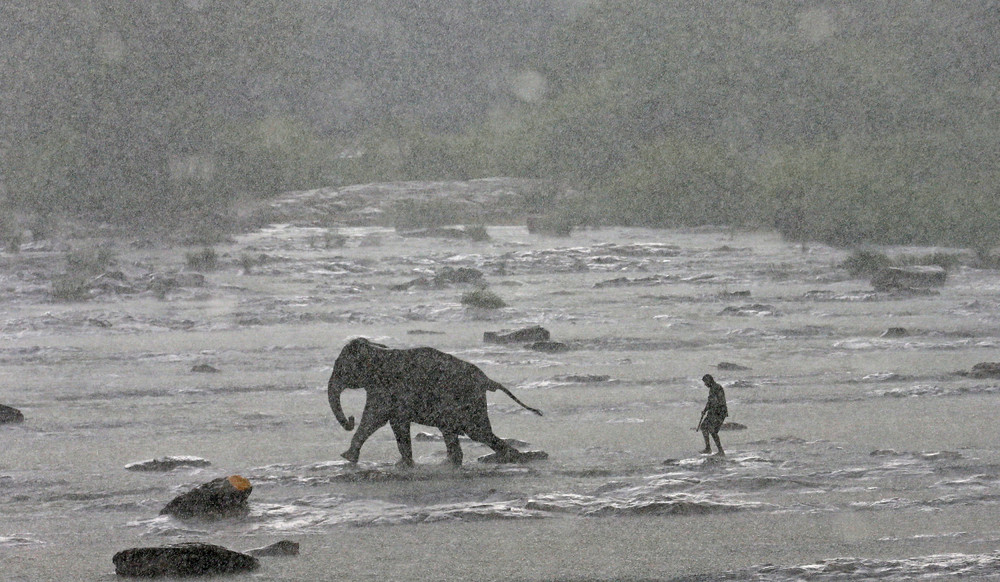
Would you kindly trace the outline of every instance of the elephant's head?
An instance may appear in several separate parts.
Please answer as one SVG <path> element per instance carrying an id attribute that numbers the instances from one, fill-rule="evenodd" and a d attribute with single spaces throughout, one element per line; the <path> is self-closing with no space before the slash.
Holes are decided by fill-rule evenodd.
<path id="1" fill-rule="evenodd" d="M 378 351 L 387 347 L 362 338 L 357 338 L 352 340 L 343 348 L 334 365 L 333 371 L 328 383 L 328 397 L 331 408 L 338 422 L 348 431 L 354 430 L 355 422 L 354 416 L 346 417 L 343 411 L 340 400 L 341 390 L 348 389 L 366 388 L 372 380 L 372 368 Z"/>

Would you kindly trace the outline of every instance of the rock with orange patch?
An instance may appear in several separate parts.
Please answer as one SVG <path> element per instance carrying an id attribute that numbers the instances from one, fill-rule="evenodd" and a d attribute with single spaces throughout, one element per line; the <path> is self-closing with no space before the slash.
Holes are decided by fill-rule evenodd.
<path id="1" fill-rule="evenodd" d="M 250 481 L 239 475 L 234 475 L 227 477 L 215 479 L 175 498 L 162 509 L 160 515 L 167 514 L 182 518 L 219 518 L 245 515 L 248 511 L 248 498 L 252 491 Z"/>

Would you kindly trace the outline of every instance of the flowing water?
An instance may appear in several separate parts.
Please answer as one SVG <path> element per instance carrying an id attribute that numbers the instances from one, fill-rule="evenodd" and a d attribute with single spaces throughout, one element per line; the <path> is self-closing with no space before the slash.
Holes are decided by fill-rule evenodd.
<path id="1" fill-rule="evenodd" d="M 300 556 L 262 558 L 262 569 L 239 578 L 267 580 L 605 580 L 632 579 L 735 580 L 1000 579 L 1000 456 L 994 415 L 1000 380 L 964 375 L 975 363 L 998 360 L 1000 281 L 995 272 L 958 266 L 934 293 L 884 294 L 838 267 L 848 253 L 820 246 L 803 249 L 770 234 L 701 230 L 600 229 L 558 238 L 530 235 L 521 227 L 489 227 L 489 242 L 404 237 L 380 228 L 340 229 L 337 247 L 323 229 L 274 226 L 221 247 L 223 267 L 207 274 L 206 286 L 102 296 L 80 303 L 52 303 L 37 272 L 58 261 L 58 252 L 37 250 L 2 256 L 7 300 L 0 307 L 0 402 L 23 410 L 26 422 L 0 426 L 0 580 L 114 580 L 111 556 L 124 548 L 201 540 L 242 551 L 286 539 L 301 543 Z M 324 387 L 341 346 L 357 335 L 399 347 L 431 345 L 474 363 L 546 415 L 538 418 L 499 393 L 489 393 L 490 415 L 498 436 L 518 439 L 521 450 L 545 450 L 549 460 L 509 465 L 478 463 L 489 448 L 464 440 L 465 466 L 449 467 L 437 429 L 413 425 L 416 469 L 398 469 L 395 442 L 387 426 L 368 440 L 355 467 L 339 458 L 351 438 L 332 418 Z M 213 478 L 240 473 L 253 484 L 248 516 L 193 522 L 157 514 L 171 498 Z M 693 431 L 708 393 L 699 378 L 709 372 L 725 387 L 734 429 L 721 432 L 726 457 L 703 456 L 701 434 Z M 475 267 L 509 307 L 493 310 L 465 307 L 459 300 L 471 286 L 427 284 L 446 267 Z M 126 279 L 183 266 L 183 252 L 121 246 L 116 256 Z M 483 343 L 483 332 L 543 325 L 564 351 L 535 351 L 526 346 Z M 210 462 L 163 471 L 134 471 L 125 466 L 148 459 L 188 455 Z M 365 393 L 349 392 L 342 398 L 348 414 L 360 415 Z M 248 274 L 235 266 L 242 255 L 261 259 Z"/>

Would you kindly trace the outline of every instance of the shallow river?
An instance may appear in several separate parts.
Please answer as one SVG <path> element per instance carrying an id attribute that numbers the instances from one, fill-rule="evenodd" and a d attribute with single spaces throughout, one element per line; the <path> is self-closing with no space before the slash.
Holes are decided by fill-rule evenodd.
<path id="1" fill-rule="evenodd" d="M 60 261 L 59 253 L 38 250 L 3 256 L 8 300 L 0 305 L 0 402 L 23 410 L 25 423 L 0 426 L 0 580 L 114 580 L 113 553 L 129 547 L 201 541 L 244 551 L 284 539 L 300 542 L 300 556 L 262 558 L 262 569 L 239 578 L 267 580 L 608 580 L 633 579 L 734 580 L 1000 579 L 1000 456 L 995 417 L 1000 381 L 961 374 L 979 362 L 1000 360 L 1000 279 L 995 271 L 956 266 L 944 286 L 928 294 L 883 294 L 838 266 L 848 253 L 818 245 L 804 250 L 767 233 L 614 229 L 581 231 L 566 239 L 535 236 L 518 227 L 489 227 L 490 240 L 481 242 L 401 237 L 389 229 L 341 229 L 346 244 L 330 248 L 323 229 L 274 227 L 219 248 L 224 263 L 199 286 L 156 293 L 103 294 L 79 303 L 53 303 L 22 274 L 37 266 Z M 415 469 L 396 468 L 396 445 L 388 426 L 369 439 L 356 466 L 340 459 L 350 439 L 328 410 L 325 385 L 340 347 L 358 335 L 398 347 L 433 346 L 474 363 L 546 416 L 533 416 L 499 392 L 488 394 L 496 434 L 521 441 L 520 449 L 547 451 L 549 460 L 510 465 L 478 463 L 490 449 L 464 439 L 465 466 L 449 467 L 436 429 L 413 425 Z M 186 521 L 157 514 L 171 498 L 214 478 L 236 473 L 253 483 L 249 516 L 217 521 Z M 734 429 L 721 432 L 726 457 L 701 456 L 702 436 L 693 430 L 708 392 L 698 379 L 709 372 L 725 387 Z M 429 283 L 448 266 L 477 268 L 507 308 L 468 308 L 459 301 L 470 285 Z M 122 247 L 116 257 L 128 279 L 141 269 L 178 270 L 185 252 Z M 484 343 L 483 332 L 543 325 L 564 351 Z M 127 470 L 127 464 L 188 454 L 211 465 L 150 472 Z M 361 415 L 365 394 L 351 391 L 342 398 L 348 414 Z M 247 274 L 236 265 L 241 256 L 266 257 Z M 928 252 L 920 249 L 884 249 L 894 254 Z"/>

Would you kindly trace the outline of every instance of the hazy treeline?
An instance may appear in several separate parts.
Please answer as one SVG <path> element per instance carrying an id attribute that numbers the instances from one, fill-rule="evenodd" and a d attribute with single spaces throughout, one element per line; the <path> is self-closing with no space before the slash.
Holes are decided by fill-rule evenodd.
<path id="1" fill-rule="evenodd" d="M 56 211 L 125 222 L 229 223 L 238 201 L 293 189 L 397 179 L 460 179 L 500 175 L 553 178 L 589 194 L 588 221 L 651 225 L 724 224 L 777 227 L 788 237 L 851 244 L 868 241 L 958 244 L 984 250 L 996 244 L 1000 215 L 1000 95 L 1000 5 L 991 0 L 868 0 L 864 1 L 736 0 L 732 2 L 521 0 L 374 0 L 362 3 L 324 0 L 156 0 L 14 1 L 0 7 L 0 173 L 7 212 L 44 216 Z"/>

